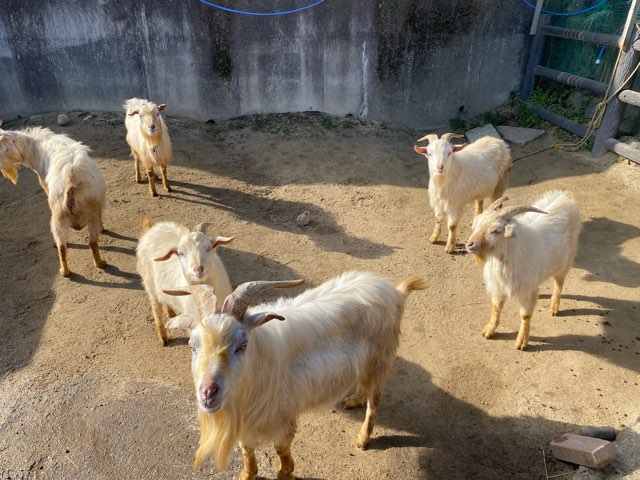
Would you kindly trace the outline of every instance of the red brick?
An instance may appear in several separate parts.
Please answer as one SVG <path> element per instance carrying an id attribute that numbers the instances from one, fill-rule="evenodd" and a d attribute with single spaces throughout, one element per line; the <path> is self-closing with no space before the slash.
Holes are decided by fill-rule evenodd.
<path id="1" fill-rule="evenodd" d="M 616 457 L 616 451 L 614 445 L 610 442 L 601 439 L 568 433 L 553 439 L 550 444 L 552 452 L 555 458 L 572 463 L 582 465 L 593 468 L 602 468 L 610 463 Z"/>

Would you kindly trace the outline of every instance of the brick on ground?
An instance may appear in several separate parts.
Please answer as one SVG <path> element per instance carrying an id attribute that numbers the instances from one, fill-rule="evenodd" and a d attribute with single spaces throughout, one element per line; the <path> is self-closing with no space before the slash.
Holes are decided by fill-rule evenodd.
<path id="1" fill-rule="evenodd" d="M 582 465 L 593 468 L 602 468 L 609 464 L 616 457 L 616 451 L 614 445 L 610 442 L 600 439 L 567 433 L 553 439 L 550 444 L 552 452 L 555 458 L 572 463 Z"/>

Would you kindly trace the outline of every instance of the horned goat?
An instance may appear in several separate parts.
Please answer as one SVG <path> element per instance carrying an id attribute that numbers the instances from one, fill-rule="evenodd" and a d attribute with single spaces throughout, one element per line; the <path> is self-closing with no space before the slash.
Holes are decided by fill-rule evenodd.
<path id="1" fill-rule="evenodd" d="M 172 146 L 167 127 L 160 113 L 166 108 L 166 104 L 157 105 L 145 99 L 131 98 L 125 102 L 123 106 L 126 112 L 125 118 L 126 140 L 131 149 L 131 154 L 134 158 L 135 178 L 136 182 L 141 184 L 140 161 L 147 172 L 149 193 L 154 197 L 158 195 L 155 186 L 155 176 L 154 167 L 159 167 L 161 172 L 163 185 L 167 193 L 171 191 L 167 175 L 167 168 L 173 159 Z"/>
<path id="2" fill-rule="evenodd" d="M 448 229 L 448 237 L 445 249 L 446 253 L 453 253 L 455 247 L 457 226 L 465 205 L 475 200 L 475 212 L 476 216 L 482 212 L 484 199 L 488 197 L 493 201 L 500 197 L 505 191 L 508 179 L 508 171 L 512 162 L 509 148 L 503 140 L 485 136 L 470 144 L 453 145 L 449 142 L 453 138 L 464 136 L 446 132 L 440 139 L 436 134 L 426 135 L 417 141 L 429 140 L 428 147 L 414 146 L 415 151 L 427 157 L 429 172 L 429 199 L 435 215 L 435 224 L 433 232 L 429 239 L 431 243 L 437 243 L 441 229 L 441 222 L 446 214 Z"/>
<path id="3" fill-rule="evenodd" d="M 89 147 L 62 134 L 57 134 L 47 128 L 35 127 L 17 131 L 7 131 L 0 129 L 0 166 L 3 176 L 16 185 L 18 178 L 18 165 L 22 165 L 34 171 L 37 175 L 41 186 L 47 196 L 51 214 L 51 231 L 57 247 L 60 265 L 60 274 L 65 277 L 71 274 L 67 262 L 67 244 L 69 227 L 78 230 L 88 226 L 89 244 L 95 266 L 102 269 L 107 263 L 101 258 L 98 246 L 98 236 L 103 231 L 102 214 L 106 197 L 106 183 L 100 170 L 89 154 Z"/>
<path id="4" fill-rule="evenodd" d="M 348 272 L 296 297 L 250 307 L 258 296 L 274 288 L 287 288 L 301 285 L 303 280 L 276 282 L 259 281 L 242 284 L 225 301 L 220 314 L 215 313 L 216 299 L 208 286 L 194 286 L 167 292 L 178 295 L 194 294 L 201 313 L 200 321 L 193 323 L 188 318 L 183 325 L 193 327 L 189 344 L 193 350 L 192 365 L 200 426 L 200 444 L 195 457 L 195 467 L 210 453 L 215 452 L 218 468 L 225 469 L 233 443 L 239 442 L 245 467 L 240 478 L 250 480 L 256 478 L 257 468 L 254 448 L 273 441 L 280 460 L 278 479 L 293 479 L 294 464 L 290 449 L 299 413 L 310 408 L 335 403 L 355 387 L 355 392 L 345 400 L 345 407 L 358 407 L 367 402 L 366 418 L 357 439 L 358 448 L 366 448 L 369 443 L 384 385 L 390 373 L 399 343 L 400 323 L 406 298 L 410 291 L 425 289 L 426 285 L 420 277 L 410 277 L 396 287 L 386 280 L 370 273 Z M 273 319 L 286 320 L 282 322 L 269 322 Z"/>
<path id="5" fill-rule="evenodd" d="M 153 225 L 151 218 L 144 218 L 143 223 L 143 232 L 137 247 L 137 269 L 142 278 L 144 287 L 148 295 L 155 324 L 155 330 L 161 345 L 166 345 L 166 334 L 162 309 L 167 316 L 184 315 L 198 315 L 196 304 L 192 298 L 171 296 L 163 293 L 163 289 L 170 288 L 176 285 L 190 285 L 207 284 L 212 286 L 221 299 L 217 308 L 218 312 L 222 306 L 222 300 L 233 291 L 225 267 L 216 252 L 218 246 L 230 243 L 235 237 L 218 237 L 211 239 L 205 233 L 208 224 L 204 223 L 198 225 L 191 231 L 186 227 L 170 222 L 163 222 Z"/>
<path id="6" fill-rule="evenodd" d="M 575 201 L 569 193 L 564 191 L 547 191 L 531 206 L 501 208 L 508 197 L 503 197 L 493 203 L 485 213 L 478 217 L 473 233 L 466 243 L 466 250 L 479 257 L 484 264 L 483 273 L 487 291 L 492 301 L 491 318 L 481 334 L 486 338 L 492 338 L 499 324 L 501 312 L 506 298 L 516 298 L 520 306 L 521 322 L 515 345 L 517 349 L 524 350 L 528 344 L 531 317 L 538 297 L 539 284 L 550 277 L 554 277 L 554 287 L 550 307 L 551 314 L 555 316 L 558 312 L 562 287 L 566 276 L 572 265 L 577 249 L 578 239 L 581 228 L 580 212 Z M 520 218 L 515 216 L 524 213 Z"/>

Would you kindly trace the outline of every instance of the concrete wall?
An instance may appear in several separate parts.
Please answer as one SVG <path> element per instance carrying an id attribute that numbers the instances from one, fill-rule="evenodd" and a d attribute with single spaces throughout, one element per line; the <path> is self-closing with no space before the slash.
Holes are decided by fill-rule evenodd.
<path id="1" fill-rule="evenodd" d="M 137 95 L 169 104 L 168 114 L 202 119 L 231 117 L 255 113 L 318 110 L 337 115 L 351 114 L 418 127 L 446 123 L 461 110 L 474 115 L 500 104 L 519 86 L 528 53 L 529 38 L 527 32 L 533 13 L 519 1 L 503 0 L 329 0 L 302 13 L 272 17 L 256 17 L 226 13 L 192 0 L 49 0 L 45 1 L 3 0 L 0 9 L 0 117 L 9 118 L 41 112 L 79 109 L 120 110 L 123 99 Z M 221 5 L 269 11 L 309 4 L 312 0 L 217 0 Z"/>

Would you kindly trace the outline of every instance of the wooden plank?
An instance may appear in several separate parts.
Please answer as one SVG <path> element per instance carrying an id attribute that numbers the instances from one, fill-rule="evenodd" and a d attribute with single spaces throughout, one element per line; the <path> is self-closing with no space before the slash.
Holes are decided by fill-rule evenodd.
<path id="1" fill-rule="evenodd" d="M 640 93 L 632 90 L 624 90 L 618 94 L 618 98 L 621 102 L 638 107 L 640 107 Z"/>
<path id="2" fill-rule="evenodd" d="M 640 150 L 639 150 L 628 145 L 613 138 L 609 138 L 603 143 L 607 149 L 625 157 L 630 160 L 640 165 Z"/>
<path id="3" fill-rule="evenodd" d="M 604 96 L 608 86 L 604 83 L 568 73 L 539 65 L 533 69 L 535 75 L 541 76 L 547 78 L 572 86 L 586 89 L 599 96 Z"/>
<path id="4" fill-rule="evenodd" d="M 597 157 L 602 155 L 606 150 L 605 141 L 616 136 L 620 124 L 622 120 L 626 103 L 621 102 L 616 95 L 609 101 L 598 132 L 595 139 L 592 151 L 592 156 Z M 640 53 L 631 48 L 626 51 L 622 51 L 620 57 L 611 86 L 611 93 L 623 88 L 627 88 L 631 82 L 630 75 L 640 60 Z M 634 28 L 634 40 L 639 38 L 638 28 Z"/>
<path id="5" fill-rule="evenodd" d="M 580 137 L 584 137 L 587 132 L 587 126 L 570 120 L 549 110 L 527 103 L 527 106 L 530 110 L 543 119 L 561 127 Z"/>
<path id="6" fill-rule="evenodd" d="M 541 29 L 550 23 L 550 16 L 546 14 L 541 14 L 538 24 L 538 31 L 532 40 L 527 66 L 521 87 L 519 96 L 520 100 L 525 101 L 529 98 L 535 86 L 536 78 L 532 70 L 541 63 L 543 59 L 544 52 L 545 36 L 541 33 Z"/>
<path id="7" fill-rule="evenodd" d="M 581 30 L 546 25 L 541 30 L 544 35 L 593 43 L 615 47 L 617 48 L 621 41 L 619 36 L 610 34 L 606 34 Z"/>
<path id="8" fill-rule="evenodd" d="M 538 31 L 538 25 L 543 6 L 544 0 L 537 0 L 533 18 L 532 23 L 530 30 L 530 35 L 535 35 Z"/>
<path id="9" fill-rule="evenodd" d="M 620 42 L 619 46 L 624 52 L 628 51 L 630 45 L 633 37 L 635 37 L 634 33 L 636 29 L 636 19 L 640 5 L 640 0 L 632 0 L 629 9 L 626 21 L 624 26 L 623 31 L 620 37 Z"/>

